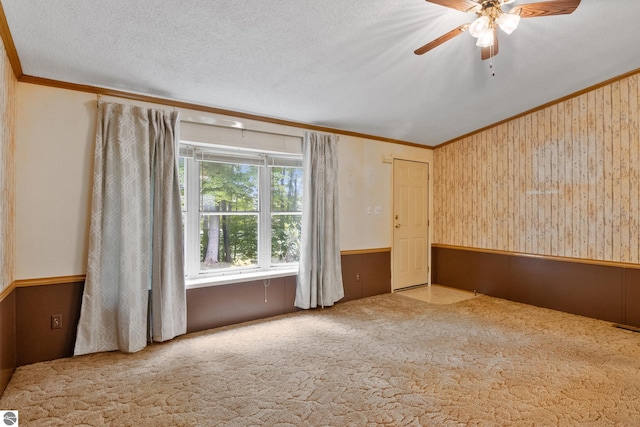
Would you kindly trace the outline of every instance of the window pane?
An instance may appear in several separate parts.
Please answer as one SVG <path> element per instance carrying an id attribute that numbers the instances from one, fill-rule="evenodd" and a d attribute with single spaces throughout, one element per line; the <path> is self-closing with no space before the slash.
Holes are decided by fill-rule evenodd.
<path id="1" fill-rule="evenodd" d="M 302 168 L 290 167 L 271 167 L 271 208 L 272 212 L 299 212 L 302 208 Z"/>
<path id="2" fill-rule="evenodd" d="M 253 214 L 242 215 L 200 214 L 200 259 L 201 271 L 206 271 L 234 267 L 248 267 L 257 265 L 258 247 L 258 216 Z"/>
<path id="3" fill-rule="evenodd" d="M 227 164 L 212 162 L 200 162 L 200 183 L 201 199 L 200 208 L 202 212 L 257 212 L 259 204 L 258 187 L 258 166 L 237 164 Z"/>
<path id="4" fill-rule="evenodd" d="M 271 246 L 272 256 L 272 264 L 299 262 L 300 248 L 301 218 L 301 214 L 288 214 L 286 215 L 272 215 L 272 222 Z"/>

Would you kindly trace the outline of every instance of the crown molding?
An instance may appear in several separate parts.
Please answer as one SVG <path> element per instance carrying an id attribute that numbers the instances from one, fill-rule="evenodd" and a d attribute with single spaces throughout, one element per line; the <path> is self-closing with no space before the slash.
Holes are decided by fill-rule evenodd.
<path id="1" fill-rule="evenodd" d="M 0 2 L 0 37 L 2 40 L 11 66 L 17 80 L 23 76 L 23 72 L 19 57 L 10 31 L 4 10 Z"/>
<path id="2" fill-rule="evenodd" d="M 347 130 L 315 125 L 236 111 L 187 102 L 158 97 L 125 91 L 95 86 L 67 82 L 31 76 L 23 74 L 18 80 L 20 82 L 90 93 L 102 96 L 110 96 L 173 107 L 229 116 L 242 119 L 258 121 L 308 130 L 366 139 L 414 147 L 424 149 L 433 149 L 433 147 L 406 141 L 349 131 Z"/>

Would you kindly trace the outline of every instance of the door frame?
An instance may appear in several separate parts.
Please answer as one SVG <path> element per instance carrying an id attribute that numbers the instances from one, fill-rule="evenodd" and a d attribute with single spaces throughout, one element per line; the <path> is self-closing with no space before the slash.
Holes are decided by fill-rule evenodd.
<path id="1" fill-rule="evenodd" d="M 396 252 L 394 247 L 395 241 L 395 223 L 394 214 L 396 205 L 395 182 L 395 170 L 396 160 L 425 164 L 427 165 L 427 199 L 425 202 L 427 213 L 427 251 L 427 285 L 431 286 L 431 275 L 432 271 L 431 266 L 431 238 L 432 234 L 431 221 L 432 181 L 431 177 L 432 171 L 431 162 L 394 156 L 392 159 L 391 188 L 392 196 L 392 204 L 390 212 L 391 242 L 391 293 L 398 291 L 405 290 L 411 288 L 411 286 L 398 289 L 395 286 L 395 279 L 394 268 L 395 262 L 394 257 Z"/>

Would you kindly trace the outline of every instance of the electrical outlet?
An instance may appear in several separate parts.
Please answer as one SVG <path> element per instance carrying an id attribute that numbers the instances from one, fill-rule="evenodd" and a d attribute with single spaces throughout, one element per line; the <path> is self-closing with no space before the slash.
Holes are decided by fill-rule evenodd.
<path id="1" fill-rule="evenodd" d="M 62 316 L 61 314 L 57 314 L 55 315 L 51 315 L 51 329 L 61 329 L 62 327 Z"/>

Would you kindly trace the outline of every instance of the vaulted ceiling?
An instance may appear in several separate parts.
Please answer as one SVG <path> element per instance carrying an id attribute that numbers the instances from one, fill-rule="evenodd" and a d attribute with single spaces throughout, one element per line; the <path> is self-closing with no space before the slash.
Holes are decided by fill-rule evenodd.
<path id="1" fill-rule="evenodd" d="M 422 55 L 414 55 L 413 50 L 462 24 L 473 21 L 476 16 L 422 0 L 231 0 L 108 0 L 1 0 L 24 75 L 136 93 L 240 112 L 434 146 L 625 73 L 640 69 L 640 45 L 637 34 L 640 0 L 583 0 L 574 14 L 524 19 L 512 35 L 499 34 L 499 51 L 490 70 L 490 61 L 482 61 L 474 39 L 465 33 Z M 533 2 L 529 0 L 517 0 L 504 9 Z"/>

